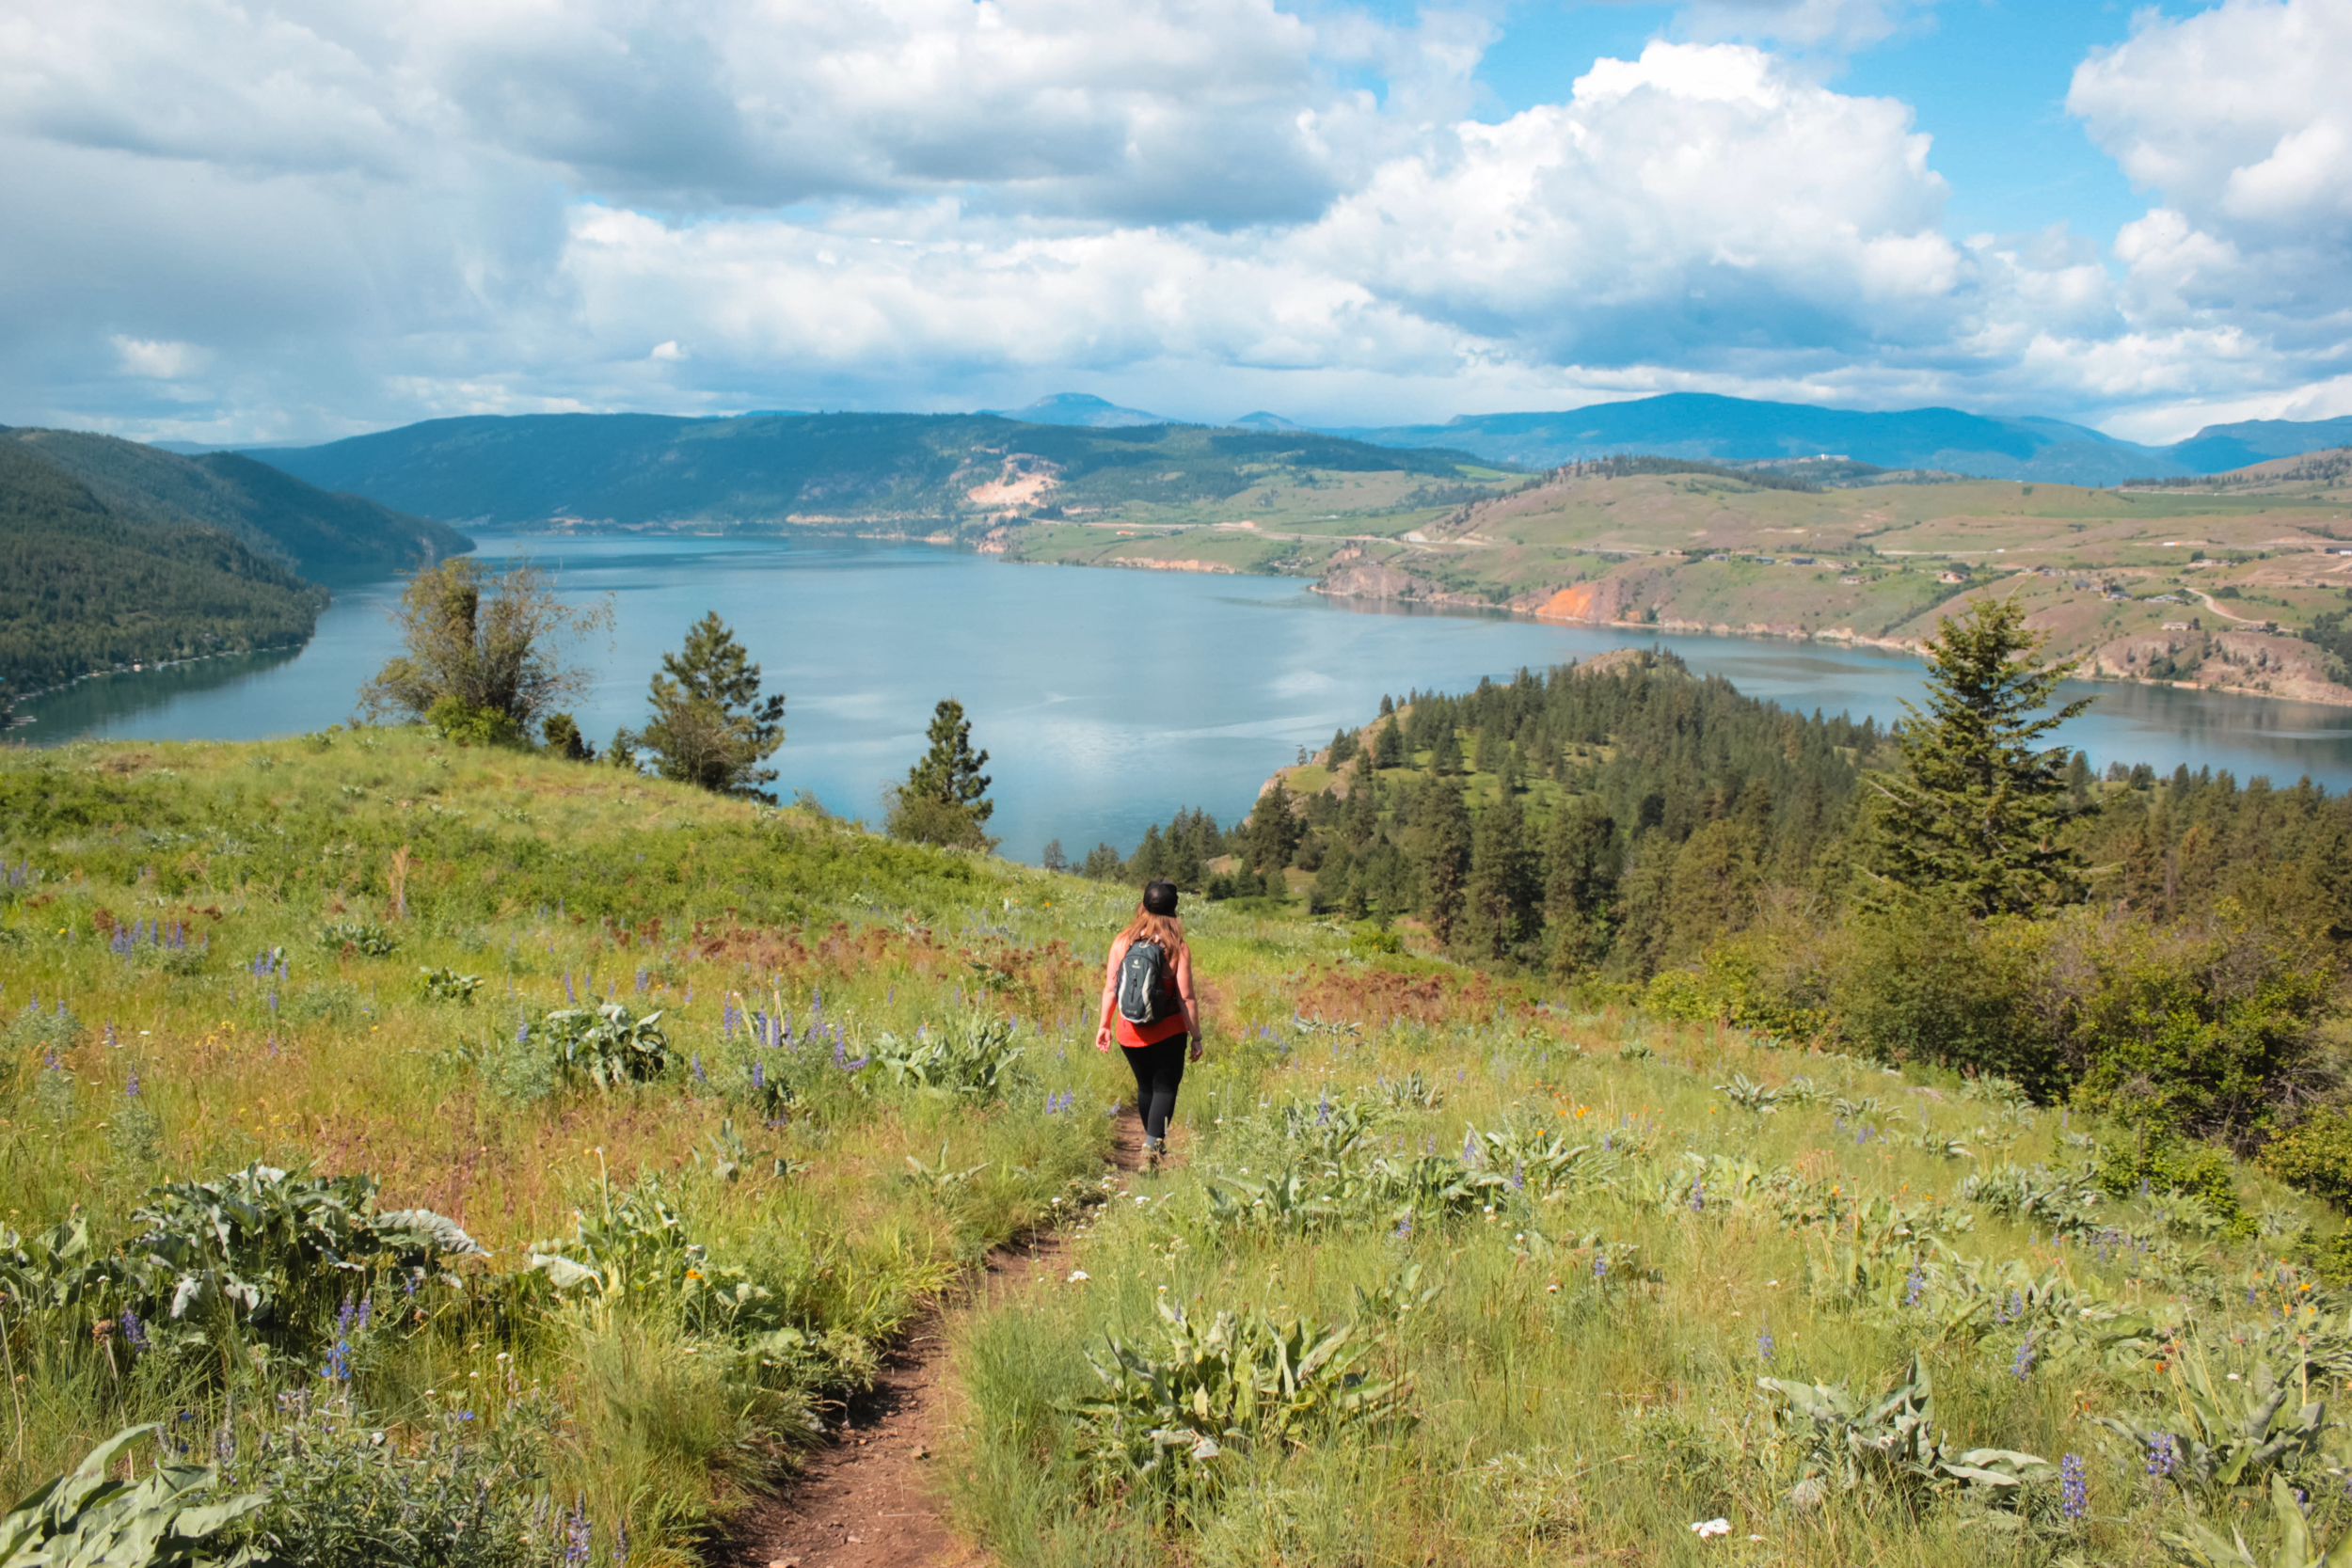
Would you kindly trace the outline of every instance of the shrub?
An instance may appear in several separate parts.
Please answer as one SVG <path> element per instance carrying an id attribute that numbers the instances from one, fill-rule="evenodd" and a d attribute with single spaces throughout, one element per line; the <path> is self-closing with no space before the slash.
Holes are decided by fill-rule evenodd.
<path id="1" fill-rule="evenodd" d="M 541 1468 L 547 1413 L 508 1409 L 498 1423 L 477 1418 L 478 1412 L 446 1407 L 428 1419 L 422 1431 L 393 1432 L 360 1418 L 341 1400 L 270 1432 L 262 1452 L 231 1473 L 264 1489 L 265 1501 L 244 1521 L 241 1533 L 248 1546 L 272 1561 L 298 1561 L 308 1568 L 372 1568 L 391 1562 L 421 1568 L 516 1568 L 547 1562 L 555 1555 Z"/>
<path id="2" fill-rule="evenodd" d="M 470 705 L 452 694 L 435 700 L 425 716 L 427 722 L 444 737 L 461 746 L 470 745 L 520 747 L 523 743 L 523 731 L 514 715 L 495 708 Z"/>
<path id="3" fill-rule="evenodd" d="M 2185 1193 L 2205 1203 L 2234 1235 L 2251 1236 L 2253 1222 L 2244 1212 L 2235 1183 L 2232 1161 L 2217 1148 L 2158 1133 L 2125 1144 L 2117 1140 L 2101 1144 L 2092 1166 L 2101 1187 L 2111 1196 L 2122 1197 Z"/>
<path id="4" fill-rule="evenodd" d="M 2323 1107 L 2312 1112 L 2295 1127 L 2271 1141 L 2261 1152 L 2257 1163 L 2282 1182 L 2320 1197 L 2341 1209 L 2352 1206 L 2352 1113 L 2342 1107 Z"/>
<path id="5" fill-rule="evenodd" d="M 2218 1139 L 2249 1153 L 2271 1126 L 2276 1107 L 2322 1079 L 2316 1024 L 2334 1008 L 2331 966 L 2304 944 L 2224 915 L 2201 927 L 2158 927 L 2137 920 L 2071 920 L 2058 927 L 2047 961 L 2044 1002 L 2077 1074 L 2076 1103 L 2137 1128 Z"/>

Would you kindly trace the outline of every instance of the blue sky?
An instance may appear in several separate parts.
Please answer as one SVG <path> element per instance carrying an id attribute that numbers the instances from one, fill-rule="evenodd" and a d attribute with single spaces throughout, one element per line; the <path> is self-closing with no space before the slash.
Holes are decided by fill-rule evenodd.
<path id="1" fill-rule="evenodd" d="M 0 420 L 215 440 L 312 439 L 445 414 L 559 409 L 1011 406 L 1063 389 L 1211 420 L 1263 407 L 1318 423 L 1418 421 L 1689 388 L 1867 408 L 1932 404 L 2071 418 L 2153 441 L 2227 419 L 2352 413 L 2352 7 L 2340 0 L 2219 0 L 2131 8 L 2100 0 L 399 0 L 364 9 L 324 0 L 0 0 L 0 197 L 17 218 L 0 284 Z"/>

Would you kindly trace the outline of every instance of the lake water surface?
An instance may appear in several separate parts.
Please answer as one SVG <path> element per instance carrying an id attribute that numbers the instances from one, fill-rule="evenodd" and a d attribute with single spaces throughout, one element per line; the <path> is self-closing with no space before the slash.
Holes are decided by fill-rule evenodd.
<path id="1" fill-rule="evenodd" d="M 596 686 L 574 708 L 593 741 L 644 722 L 648 678 L 703 611 L 717 610 L 763 666 L 767 689 L 788 693 L 787 746 L 772 760 L 784 797 L 806 787 L 838 812 L 878 820 L 880 792 L 920 754 L 932 705 L 950 694 L 962 700 L 990 762 L 1004 851 L 1029 861 L 1055 836 L 1075 856 L 1100 839 L 1130 850 L 1147 824 L 1196 804 L 1226 822 L 1245 813 L 1269 771 L 1375 714 L 1381 695 L 1418 688 L 1453 690 L 1632 643 L 1657 643 L 1756 696 L 1803 709 L 1894 719 L 1921 685 L 1917 660 L 1873 651 L 1743 638 L 1654 637 L 1495 617 L 1384 613 L 1326 602 L 1295 579 L 1021 565 L 933 546 L 832 539 L 565 539 L 481 536 L 483 559 L 528 557 L 551 569 L 568 599 L 612 595 L 615 631 L 575 651 Z M 34 703 L 24 738 L 251 738 L 319 729 L 350 716 L 358 689 L 397 645 L 388 616 L 397 583 L 340 589 L 306 648 L 88 681 Z M 2352 710 L 2101 682 L 2068 689 L 2101 700 L 2060 734 L 2104 767 L 2110 760 L 2222 768 L 2288 784 L 2304 773 L 2336 790 L 2352 785 Z"/>

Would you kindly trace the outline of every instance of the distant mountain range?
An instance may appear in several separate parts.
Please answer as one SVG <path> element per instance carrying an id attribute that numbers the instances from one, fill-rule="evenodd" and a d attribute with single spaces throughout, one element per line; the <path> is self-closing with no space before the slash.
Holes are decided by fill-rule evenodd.
<path id="1" fill-rule="evenodd" d="M 1442 425 L 1354 428 L 1332 432 L 1388 446 L 1440 445 L 1534 468 L 1625 452 L 1737 462 L 1838 455 L 1889 468 L 1935 469 L 1979 477 L 2107 485 L 2128 479 L 2223 471 L 2265 459 L 2342 445 L 2352 439 L 2352 418 L 2315 421 L 2251 421 L 2209 427 L 2170 448 L 2137 445 L 2062 420 L 1994 418 L 1938 407 L 1873 414 L 1692 393 L 1676 393 L 1556 413 L 1502 414 L 1459 418 Z"/>
<path id="2" fill-rule="evenodd" d="M 402 515 L 357 497 L 329 495 L 266 465 L 232 453 L 192 458 L 103 436 L 0 427 L 0 686 L 40 690 L 96 671 L 220 653 L 298 644 L 309 637 L 329 594 L 307 576 L 378 575 L 472 546 L 443 524 Z"/>
<path id="3" fill-rule="evenodd" d="M 1046 396 L 1020 409 L 1009 411 L 986 410 L 982 413 L 1027 423 L 1091 428 L 1121 428 L 1182 422 L 1144 411 L 1119 406 L 1092 394 L 1064 393 Z"/>
<path id="4" fill-rule="evenodd" d="M 267 451 L 265 461 L 315 484 L 372 496 L 390 506 L 461 521 L 537 528 L 551 521 L 628 527 L 771 525 L 786 521 L 882 524 L 900 531 L 951 528 L 1003 512 L 1189 505 L 1230 498 L 1257 484 L 1325 472 L 1400 472 L 1457 484 L 1470 457 L 1442 449 L 1389 449 L 1322 434 L 1221 430 L 1194 425 L 1037 424 L 992 415 L 840 414 L 698 419 L 627 414 L 443 419 L 305 449 Z"/>
<path id="5" fill-rule="evenodd" d="M 2139 445 L 2058 420 L 1994 418 L 1938 407 L 1873 414 L 1694 393 L 1675 393 L 1566 411 L 1466 416 L 1437 425 L 1321 428 L 1323 433 L 1401 449 L 1442 447 L 1525 468 L 1545 469 L 1571 461 L 1634 453 L 1730 462 L 1779 460 L 1834 454 L 1888 468 L 1944 470 L 1972 476 L 2106 485 L 2132 478 L 2218 473 L 2260 461 L 2352 444 L 2352 417 L 2314 421 L 2259 420 L 2210 426 L 2169 447 Z M 1008 417 L 1053 424 L 1138 425 L 1161 422 L 1160 417 L 1083 394 L 1059 394 Z M 1232 428 L 1300 432 L 1310 428 L 1261 410 L 1232 421 Z"/>

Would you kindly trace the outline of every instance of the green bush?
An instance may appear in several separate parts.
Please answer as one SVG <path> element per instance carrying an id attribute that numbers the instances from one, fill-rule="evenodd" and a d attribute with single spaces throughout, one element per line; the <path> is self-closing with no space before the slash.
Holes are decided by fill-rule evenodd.
<path id="1" fill-rule="evenodd" d="M 2342 1107 L 2323 1107 L 2307 1116 L 2300 1123 L 2272 1140 L 2257 1158 L 2262 1167 L 2284 1183 L 2320 1197 L 2340 1208 L 2352 1207 L 2352 1113 Z"/>
<path id="2" fill-rule="evenodd" d="M 497 709 L 469 705 L 456 696 L 444 696 L 437 700 L 425 715 L 426 721 L 444 737 L 460 745 L 520 747 L 524 742 L 523 732 L 512 714 Z"/>
<path id="3" fill-rule="evenodd" d="M 2093 1159 L 2093 1170 L 2100 1186 L 2113 1197 L 2185 1193 L 2208 1205 L 2234 1236 L 2251 1237 L 2254 1227 L 2244 1212 L 2234 1180 L 2233 1160 L 2217 1148 L 2167 1134 L 2154 1134 L 2127 1143 L 2118 1140 L 2102 1142 Z"/>
<path id="4" fill-rule="evenodd" d="M 362 1419 L 340 1399 L 304 1418 L 273 1429 L 257 1461 L 231 1467 L 238 1481 L 261 1486 L 266 1500 L 242 1523 L 245 1544 L 265 1560 L 327 1568 L 370 1568 L 394 1562 L 420 1568 L 522 1568 L 552 1560 L 564 1521 L 550 1518 L 542 1472 L 549 1410 L 508 1408 L 495 1423 L 470 1409 L 442 1407 L 418 1429 L 394 1430 Z M 299 1410 L 308 1399 L 297 1395 L 291 1402 Z"/>
<path id="5" fill-rule="evenodd" d="M 2323 1076 L 2316 1024 L 2335 1007 L 2332 965 L 2303 942 L 2223 916 L 2198 927 L 2157 927 L 2144 921 L 2077 917 L 2057 924 L 2044 965 L 2043 1011 L 2054 1020 L 2077 1078 L 2075 1103 L 2136 1128 L 2217 1139 L 2249 1152 L 2272 1127 L 2276 1107 Z"/>

